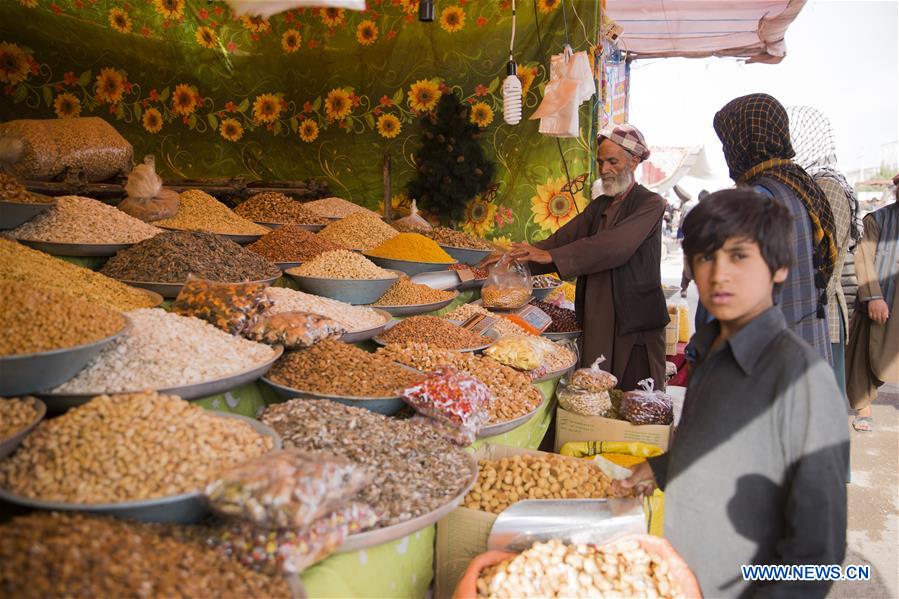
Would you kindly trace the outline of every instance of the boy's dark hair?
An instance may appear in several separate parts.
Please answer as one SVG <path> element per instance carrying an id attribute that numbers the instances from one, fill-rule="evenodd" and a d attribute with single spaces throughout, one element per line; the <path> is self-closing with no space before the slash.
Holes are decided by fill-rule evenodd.
<path id="1" fill-rule="evenodd" d="M 772 274 L 782 267 L 790 267 L 793 261 L 792 216 L 787 208 L 777 200 L 746 187 L 719 191 L 711 194 L 688 213 L 683 225 L 684 231 L 683 250 L 692 268 L 694 256 L 713 253 L 722 247 L 729 238 L 743 238 L 757 243 L 761 254 Z"/>

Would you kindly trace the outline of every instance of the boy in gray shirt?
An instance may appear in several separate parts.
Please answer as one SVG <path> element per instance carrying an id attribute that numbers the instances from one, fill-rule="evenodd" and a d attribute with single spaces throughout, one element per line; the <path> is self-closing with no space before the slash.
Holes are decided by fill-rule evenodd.
<path id="1" fill-rule="evenodd" d="M 669 452 L 640 465 L 620 486 L 647 491 L 657 485 L 665 491 L 665 535 L 694 571 L 706 597 L 824 597 L 832 582 L 787 580 L 759 582 L 743 579 L 742 565 L 840 565 L 844 559 L 847 518 L 848 423 L 845 409 L 831 369 L 806 342 L 787 329 L 782 313 L 772 302 L 774 287 L 786 280 L 792 255 L 790 213 L 778 201 L 746 189 L 719 191 L 691 211 L 684 224 L 684 248 L 703 304 L 716 319 L 697 333 L 690 342 L 696 358 L 682 416 Z"/>

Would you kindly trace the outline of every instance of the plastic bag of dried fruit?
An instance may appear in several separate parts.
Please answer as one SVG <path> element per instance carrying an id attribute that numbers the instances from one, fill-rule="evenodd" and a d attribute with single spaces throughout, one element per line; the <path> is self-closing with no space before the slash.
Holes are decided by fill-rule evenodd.
<path id="1" fill-rule="evenodd" d="M 512 309 L 521 307 L 530 300 L 532 292 L 532 283 L 529 269 L 526 263 L 517 260 L 507 253 L 502 256 L 497 263 L 489 268 L 488 275 L 481 292 L 484 306 L 489 307 Z"/>
<path id="2" fill-rule="evenodd" d="M 244 523 L 219 525 L 209 532 L 204 540 L 206 544 L 215 548 L 227 556 L 254 570 L 271 575 L 297 574 L 326 557 L 342 545 L 348 536 L 373 527 L 379 519 L 375 511 L 366 504 L 351 503 L 318 519 L 308 526 L 301 528 L 263 529 Z"/>
<path id="3" fill-rule="evenodd" d="M 500 339 L 484 351 L 486 355 L 504 365 L 520 370 L 529 371 L 537 368 L 542 364 L 546 354 L 545 347 L 537 340 L 541 339 L 533 335 L 509 335 Z"/>
<path id="4" fill-rule="evenodd" d="M 180 198 L 178 193 L 171 190 L 163 189 L 162 180 L 155 172 L 155 158 L 151 155 L 144 157 L 144 163 L 135 167 L 129 175 L 125 186 L 126 198 L 117 205 L 118 209 L 136 218 L 148 222 L 174 217 L 180 208 Z"/>
<path id="5" fill-rule="evenodd" d="M 247 520 L 259 527 L 268 528 L 303 527 L 340 508 L 360 489 L 371 482 L 372 474 L 360 465 L 345 459 L 304 452 L 294 449 L 286 449 L 268 453 L 224 471 L 217 480 L 206 486 L 205 495 L 212 510 L 220 515 Z"/>
<path id="6" fill-rule="evenodd" d="M 446 435 L 450 441 L 463 446 L 469 445 L 475 441 L 482 427 L 487 424 L 491 407 L 496 398 L 486 385 L 474 377 L 450 367 L 442 367 L 433 371 L 420 383 L 403 391 L 404 400 L 421 414 L 448 425 L 459 431 L 459 435 Z"/>
<path id="7" fill-rule="evenodd" d="M 670 396 L 661 391 L 654 390 L 654 379 L 648 378 L 638 382 L 642 390 L 629 391 L 624 394 L 619 411 L 622 417 L 632 424 L 639 425 L 651 424 L 656 425 L 667 425 L 673 423 L 673 402 Z"/>
<path id="8" fill-rule="evenodd" d="M 556 393 L 560 407 L 569 412 L 585 416 L 599 416 L 607 418 L 614 418 L 616 414 L 608 391 L 589 391 L 575 387 L 569 384 L 560 383 Z"/>
<path id="9" fill-rule="evenodd" d="M 600 365 L 607 360 L 602 354 L 594 361 L 590 367 L 576 370 L 569 379 L 569 385 L 573 387 L 592 392 L 598 392 L 607 391 L 615 387 L 618 382 L 617 378 L 612 374 L 601 369 Z"/>
<path id="10" fill-rule="evenodd" d="M 281 344 L 287 349 L 297 349 L 308 348 L 321 341 L 328 339 L 339 339 L 346 331 L 343 325 L 328 317 L 306 312 L 286 312 L 259 316 L 244 329 L 242 335 L 249 339 L 269 344 Z"/>
<path id="11" fill-rule="evenodd" d="M 273 304 L 265 294 L 266 285 L 261 283 L 221 283 L 203 279 L 189 275 L 188 280 L 172 304 L 170 311 L 185 316 L 191 316 L 202 319 L 231 334 L 240 334 L 258 317 L 267 311 Z"/>
<path id="12" fill-rule="evenodd" d="M 393 224 L 401 227 L 405 230 L 411 230 L 420 229 L 429 230 L 432 228 L 430 224 L 427 220 L 420 216 L 417 208 L 416 201 L 413 199 L 411 203 L 410 215 L 396 220 L 395 220 Z"/>
<path id="13" fill-rule="evenodd" d="M 20 119 L 0 123 L 0 139 L 4 148 L 2 159 L 16 176 L 24 179 L 48 181 L 61 178 L 66 174 L 78 173 L 86 182 L 103 181 L 128 172 L 132 166 L 133 148 L 110 123 L 99 117 L 77 117 L 64 119 Z"/>

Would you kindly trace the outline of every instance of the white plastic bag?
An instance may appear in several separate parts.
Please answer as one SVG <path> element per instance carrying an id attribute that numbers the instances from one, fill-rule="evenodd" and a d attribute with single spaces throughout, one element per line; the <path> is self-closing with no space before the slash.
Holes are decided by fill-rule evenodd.
<path id="1" fill-rule="evenodd" d="M 577 137 L 579 133 L 579 121 L 578 108 L 581 103 L 593 96 L 595 92 L 595 84 L 586 51 L 572 54 L 570 47 L 566 47 L 563 53 L 552 56 L 550 67 L 550 81 L 546 87 L 543 101 L 529 119 L 540 119 L 539 132 L 552 137 Z"/>
<path id="2" fill-rule="evenodd" d="M 129 175 L 125 187 L 127 197 L 118 204 L 117 208 L 130 215 L 143 221 L 148 222 L 174 217 L 180 208 L 180 199 L 178 193 L 171 190 L 163 189 L 162 180 L 155 172 L 155 160 L 152 154 L 144 157 L 144 163 L 135 167 Z"/>
<path id="3" fill-rule="evenodd" d="M 417 201 L 413 199 L 411 203 L 410 215 L 396 220 L 393 224 L 401 227 L 405 230 L 411 230 L 420 229 L 429 230 L 433 228 L 428 221 L 419 215 L 419 211 L 417 209 Z"/>

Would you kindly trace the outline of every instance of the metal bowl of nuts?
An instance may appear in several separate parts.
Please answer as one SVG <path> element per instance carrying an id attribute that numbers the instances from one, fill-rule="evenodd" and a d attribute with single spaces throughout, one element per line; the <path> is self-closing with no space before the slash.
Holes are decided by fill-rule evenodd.
<path id="1" fill-rule="evenodd" d="M 44 196 L 40 194 L 30 193 L 31 196 L 35 196 L 34 202 L 30 202 L 0 201 L 0 229 L 12 229 L 17 227 L 52 207 L 57 203 L 56 199 L 48 196 Z"/>
<path id="2" fill-rule="evenodd" d="M 0 438 L 0 458 L 4 458 L 14 452 L 25 438 L 40 422 L 46 416 L 46 405 L 39 399 L 32 397 L 27 397 L 21 399 L 15 398 L 7 400 L 0 399 L 0 402 L 28 402 L 30 405 L 30 410 L 35 414 L 32 421 L 5 438 Z M 19 409 L 29 410 L 29 407 L 20 405 Z M 29 416 L 26 411 L 25 417 Z"/>
<path id="3" fill-rule="evenodd" d="M 423 314 L 439 310 L 447 306 L 458 298 L 460 292 L 456 291 L 451 298 L 441 301 L 422 304 L 418 304 L 395 306 L 377 306 L 382 310 L 394 316 L 407 316 Z"/>
<path id="4" fill-rule="evenodd" d="M 345 405 L 367 409 L 374 412 L 389 416 L 398 412 L 405 404 L 402 396 L 382 397 L 358 397 L 316 393 L 292 388 L 274 382 L 266 377 L 262 377 L 262 381 L 273 389 L 275 393 L 286 400 L 297 398 L 313 401 L 318 400 L 331 400 Z"/>
<path id="5" fill-rule="evenodd" d="M 275 345 L 273 355 L 264 362 L 239 372 L 212 380 L 189 384 L 157 390 L 159 394 L 176 395 L 188 401 L 222 393 L 259 379 L 283 355 L 283 347 Z M 47 402 L 48 409 L 52 412 L 61 412 L 86 403 L 96 396 L 111 393 L 102 390 L 89 393 L 74 394 L 37 392 L 36 394 Z M 114 393 L 136 393 L 139 391 L 116 391 Z M 50 386 L 44 386 L 43 389 L 50 389 Z"/>
<path id="6" fill-rule="evenodd" d="M 367 258 L 380 267 L 387 269 L 400 271 L 410 276 L 410 277 L 421 273 L 445 270 L 452 264 L 456 264 L 456 262 L 448 263 L 420 262 L 405 260 L 382 258 L 365 254 Z"/>
<path id="7" fill-rule="evenodd" d="M 140 281 L 121 279 L 116 279 L 121 282 L 131 286 L 154 292 L 160 295 L 164 298 L 173 299 L 177 297 L 186 282 L 175 283 Z M 280 277 L 272 277 L 256 281 L 246 281 L 249 283 L 260 283 L 266 285 L 271 285 Z"/>
<path id="8" fill-rule="evenodd" d="M 146 522 L 189 524 L 199 522 L 210 514 L 201 490 L 172 496 L 115 503 L 83 504 L 42 500 L 19 495 L 0 489 L 0 500 L 29 508 L 56 511 L 75 511 L 101 515 L 105 515 Z M 282 445 L 280 436 L 268 426 L 257 420 L 236 414 L 223 412 L 211 411 L 216 417 L 236 419 L 245 422 L 261 435 L 273 438 L 273 450 L 281 449 Z"/>
<path id="9" fill-rule="evenodd" d="M 355 305 L 371 304 L 377 301 L 397 280 L 397 276 L 380 279 L 338 279 L 303 276 L 289 270 L 285 272 L 295 281 L 302 291 L 316 295 Z"/>
<path id="10" fill-rule="evenodd" d="M 541 394 L 542 401 L 538 406 L 528 413 L 514 419 L 485 426 L 481 429 L 478 435 L 478 439 L 483 439 L 500 435 L 510 431 L 523 425 L 536 415 L 544 406 L 547 400 L 545 395 L 538 389 L 533 390 Z"/>
<path id="11" fill-rule="evenodd" d="M 276 262 L 274 263 L 283 273 L 289 269 L 294 268 L 300 266 L 303 262 Z"/>
<path id="12" fill-rule="evenodd" d="M 124 325 L 116 333 L 96 341 L 72 347 L 28 354 L 11 355 L 0 357 L 0 396 L 10 396 L 31 393 L 61 385 L 76 375 L 98 354 L 127 330 L 130 324 L 126 316 Z"/>
<path id="13" fill-rule="evenodd" d="M 567 340 L 572 339 L 577 339 L 582 333 L 581 329 L 577 331 L 563 332 L 543 332 L 541 335 L 553 341 Z"/>
<path id="14" fill-rule="evenodd" d="M 20 243 L 52 255 L 75 257 L 106 257 L 115 255 L 119 251 L 127 249 L 134 245 L 133 243 L 109 244 L 75 243 L 48 242 L 42 241 L 35 241 L 24 239 L 18 239 Z"/>
<path id="15" fill-rule="evenodd" d="M 370 308 L 384 318 L 382 325 L 362 330 L 349 331 L 342 336 L 340 340 L 346 343 L 356 343 L 371 339 L 381 333 L 392 319 L 392 315 L 383 309 L 377 308 Z"/>
<path id="16" fill-rule="evenodd" d="M 562 285 L 562 281 L 553 277 L 546 275 L 541 275 L 532 277 L 532 294 L 534 298 L 541 301 L 543 300 Z"/>
<path id="17" fill-rule="evenodd" d="M 463 353 L 474 353 L 481 352 L 495 343 L 500 337 L 500 333 L 494 329 L 489 329 L 480 335 L 491 340 L 490 343 L 472 347 L 460 348 L 446 348 Z M 385 346 L 391 342 L 384 339 L 379 336 L 376 336 L 371 339 L 380 346 Z M 389 330 L 401 322 L 400 320 L 393 320 L 385 326 L 385 331 Z M 429 342 L 440 348 L 440 343 L 433 339 Z M 448 322 L 458 327 L 461 323 L 450 320 Z"/>
<path id="18" fill-rule="evenodd" d="M 482 250 L 441 245 L 439 246 L 460 264 L 477 265 L 485 258 L 496 251 L 492 249 Z"/>
<path id="19" fill-rule="evenodd" d="M 477 480 L 478 476 L 478 467 L 477 460 L 473 455 L 466 452 L 470 471 L 468 480 L 464 488 L 456 495 L 436 510 L 397 524 L 374 530 L 350 535 L 336 553 L 349 553 L 395 541 L 426 528 L 442 519 L 459 506 Z"/>
<path id="20" fill-rule="evenodd" d="M 317 232 L 323 229 L 327 225 L 323 224 L 315 224 L 293 223 L 282 223 L 264 222 L 254 221 L 260 225 L 265 226 L 273 230 L 277 229 L 285 225 L 290 224 L 311 232 Z"/>

